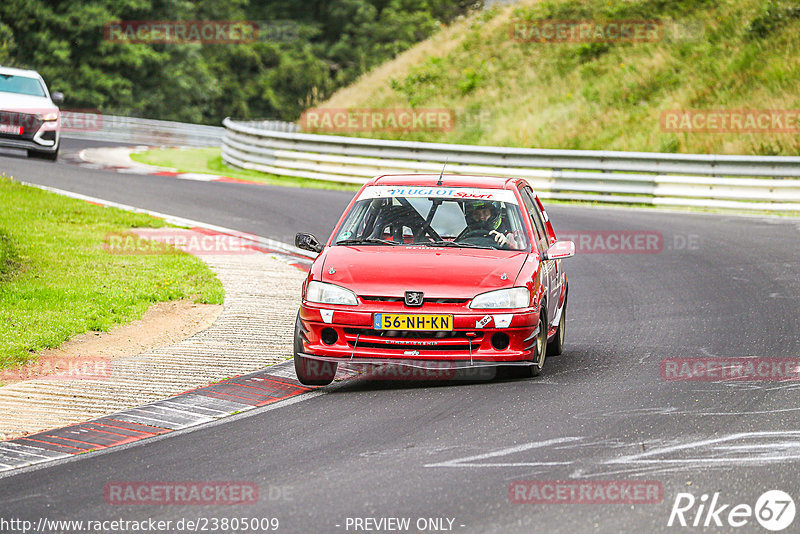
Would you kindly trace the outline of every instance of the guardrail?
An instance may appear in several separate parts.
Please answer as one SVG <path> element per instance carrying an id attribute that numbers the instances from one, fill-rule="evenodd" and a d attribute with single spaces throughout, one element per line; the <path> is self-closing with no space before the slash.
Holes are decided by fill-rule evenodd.
<path id="1" fill-rule="evenodd" d="M 254 123 L 236 122 L 227 117 L 223 122 L 226 131 L 222 141 L 222 157 L 228 165 L 280 175 L 362 184 L 375 175 L 406 173 L 439 173 L 447 158 L 447 173 L 493 175 L 527 178 L 541 198 L 621 203 L 785 211 L 800 211 L 800 157 L 703 155 L 630 152 L 557 150 L 478 146 L 381 140 L 269 130 Z"/>
<path id="2" fill-rule="evenodd" d="M 172 146 L 220 146 L 225 131 L 223 127 L 108 115 L 97 113 L 62 110 L 62 129 L 61 136 L 65 138 L 116 142 L 149 145 Z"/>

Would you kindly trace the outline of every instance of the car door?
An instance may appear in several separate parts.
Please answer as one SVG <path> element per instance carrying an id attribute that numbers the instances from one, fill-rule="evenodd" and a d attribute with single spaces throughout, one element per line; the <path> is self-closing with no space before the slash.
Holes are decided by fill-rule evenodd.
<path id="1" fill-rule="evenodd" d="M 548 322 L 552 323 L 556 314 L 561 290 L 560 285 L 557 260 L 546 260 L 541 262 L 542 273 L 541 278 L 547 298 L 547 314 Z M 532 221 L 536 234 L 536 244 L 542 258 L 550 246 L 550 241 L 545 223 L 545 219 L 535 200 L 535 195 L 530 187 L 526 186 L 521 188 L 521 193 L 526 210 Z"/>

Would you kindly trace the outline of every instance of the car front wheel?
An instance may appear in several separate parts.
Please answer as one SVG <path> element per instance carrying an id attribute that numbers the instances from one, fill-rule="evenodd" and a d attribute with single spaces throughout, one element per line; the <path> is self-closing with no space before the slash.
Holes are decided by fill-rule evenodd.
<path id="1" fill-rule="evenodd" d="M 548 334 L 546 315 L 543 310 L 539 317 L 538 328 L 538 332 L 535 344 L 533 350 L 532 358 L 533 364 L 526 366 L 517 366 L 509 367 L 510 374 L 515 378 L 525 378 L 536 377 L 541 373 L 544 363 L 547 350 L 547 332 Z"/>
<path id="2" fill-rule="evenodd" d="M 302 384 L 312 386 L 324 386 L 330 384 L 333 380 L 337 370 L 338 364 L 334 362 L 328 362 L 304 357 L 299 354 L 303 352 L 303 345 L 301 333 L 301 324 L 298 312 L 295 329 L 294 338 L 294 361 L 295 371 L 298 379 Z"/>

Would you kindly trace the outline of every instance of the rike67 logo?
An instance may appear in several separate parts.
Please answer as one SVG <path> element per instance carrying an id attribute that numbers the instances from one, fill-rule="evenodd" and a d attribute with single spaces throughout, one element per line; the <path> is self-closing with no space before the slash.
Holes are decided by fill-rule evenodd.
<path id="1" fill-rule="evenodd" d="M 789 494 L 780 490 L 769 490 L 762 494 L 756 501 L 754 506 L 743 503 L 734 505 L 723 501 L 718 491 L 711 496 L 704 494 L 697 498 L 692 493 L 678 493 L 672 507 L 667 526 L 696 527 L 715 527 L 738 528 L 752 524 L 753 518 L 764 528 L 770 531 L 782 531 L 793 524 L 796 512 L 795 503 Z"/>

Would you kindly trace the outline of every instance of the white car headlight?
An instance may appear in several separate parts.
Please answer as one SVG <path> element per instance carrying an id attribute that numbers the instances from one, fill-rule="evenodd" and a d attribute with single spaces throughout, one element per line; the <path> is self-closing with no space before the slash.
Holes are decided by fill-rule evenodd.
<path id="1" fill-rule="evenodd" d="M 530 298 L 530 294 L 527 288 L 523 287 L 514 287 L 514 288 L 491 291 L 477 295 L 472 301 L 469 308 L 478 309 L 504 309 L 525 308 L 529 306 Z"/>
<path id="2" fill-rule="evenodd" d="M 60 114 L 56 111 L 54 112 L 42 113 L 37 115 L 38 119 L 42 121 L 54 121 L 58 119 L 59 115 Z"/>
<path id="3" fill-rule="evenodd" d="M 317 281 L 313 281 L 308 284 L 306 295 L 306 300 L 310 302 L 325 304 L 354 305 L 358 305 L 358 300 L 355 293 L 345 288 L 332 284 Z"/>

